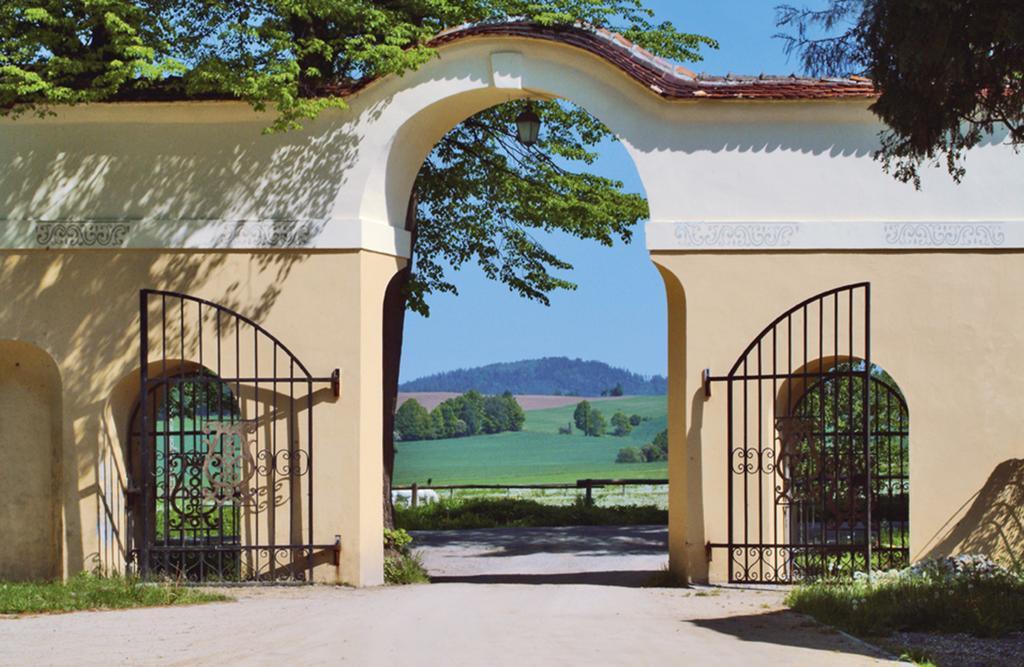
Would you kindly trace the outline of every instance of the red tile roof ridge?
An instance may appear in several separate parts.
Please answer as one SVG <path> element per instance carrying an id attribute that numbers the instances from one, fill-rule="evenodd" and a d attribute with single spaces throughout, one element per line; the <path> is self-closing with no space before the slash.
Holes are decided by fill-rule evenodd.
<path id="1" fill-rule="evenodd" d="M 686 67 L 655 55 L 621 35 L 605 28 L 579 23 L 572 25 L 542 25 L 526 21 L 469 23 L 448 29 L 429 42 L 431 46 L 438 47 L 471 37 L 505 36 L 552 41 L 579 48 L 601 57 L 635 80 L 666 99 L 754 99 L 777 100 L 871 98 L 878 94 L 871 81 L 863 77 L 802 77 L 794 75 L 733 75 L 717 76 L 704 73 L 698 74 Z"/>

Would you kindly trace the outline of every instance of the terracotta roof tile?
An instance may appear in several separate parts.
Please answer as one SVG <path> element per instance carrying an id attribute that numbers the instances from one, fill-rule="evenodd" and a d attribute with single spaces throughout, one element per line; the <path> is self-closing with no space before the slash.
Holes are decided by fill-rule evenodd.
<path id="1" fill-rule="evenodd" d="M 446 31 L 432 41 L 431 46 L 440 46 L 464 39 L 488 36 L 505 36 L 552 41 L 582 49 L 606 60 L 640 83 L 666 99 L 754 99 L 775 100 L 873 98 L 878 94 L 870 80 L 860 77 L 838 78 L 812 78 L 791 76 L 741 76 L 730 74 L 723 77 L 695 73 L 683 66 L 674 64 L 636 45 L 622 35 L 581 25 L 571 26 L 543 26 L 522 22 L 467 25 Z"/>

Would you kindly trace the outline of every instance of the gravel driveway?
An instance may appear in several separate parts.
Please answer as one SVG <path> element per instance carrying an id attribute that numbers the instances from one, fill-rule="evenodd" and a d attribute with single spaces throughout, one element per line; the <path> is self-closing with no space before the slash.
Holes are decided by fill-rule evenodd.
<path id="1" fill-rule="evenodd" d="M 325 586 L 236 588 L 225 591 L 238 601 L 205 605 L 0 619 L 0 665 L 90 666 L 95 665 L 415 665 L 419 666 L 628 665 L 812 665 L 817 666 L 877 664 L 890 661 L 879 651 L 783 608 L 783 591 L 704 587 L 677 589 L 636 587 L 662 568 L 666 551 L 664 527 L 599 528 L 466 531 L 416 534 L 416 545 L 441 584 L 359 589 Z"/>
<path id="2" fill-rule="evenodd" d="M 584 585 L 514 585 L 449 583 L 358 590 L 325 586 L 229 590 L 239 601 L 198 606 L 65 614 L 0 620 L 0 665 L 22 666 L 163 665 L 338 665 L 380 666 L 545 665 L 656 665 L 817 666 L 878 664 L 877 651 L 783 609 L 780 593 L 732 589 L 654 589 Z"/>

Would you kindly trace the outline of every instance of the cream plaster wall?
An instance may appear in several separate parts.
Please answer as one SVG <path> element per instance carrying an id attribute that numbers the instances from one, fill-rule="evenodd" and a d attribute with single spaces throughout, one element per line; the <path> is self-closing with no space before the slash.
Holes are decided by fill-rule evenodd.
<path id="1" fill-rule="evenodd" d="M 872 287 L 872 360 L 890 373 L 907 397 L 910 419 L 911 559 L 960 552 L 982 552 L 1020 563 L 1024 553 L 1024 442 L 1021 438 L 1020 396 L 1024 396 L 1024 366 L 1017 353 L 1024 341 L 1024 257 L 1016 252 L 733 253 L 656 253 L 653 258 L 672 289 L 685 289 L 685 328 L 677 325 L 682 318 L 670 318 L 669 338 L 685 349 L 685 382 L 670 382 L 670 410 L 685 415 L 685 440 L 677 431 L 671 444 L 687 454 L 670 458 L 673 507 L 690 505 L 686 544 L 691 576 L 701 580 L 709 574 L 703 545 L 726 542 L 726 400 L 721 391 L 705 401 L 699 377 L 703 368 L 724 376 L 745 348 L 771 320 L 804 299 L 836 286 L 867 280 Z M 674 481 L 686 477 L 686 466 L 700 468 L 699 489 L 688 488 L 684 499 Z M 725 579 L 724 552 L 717 552 L 710 566 L 711 579 Z"/>
<path id="2" fill-rule="evenodd" d="M 385 285 L 403 260 L 366 251 L 326 253 L 161 253 L 136 251 L 0 252 L 0 279 L 5 297 L 0 304 L 0 325 L 6 337 L 32 341 L 54 359 L 61 377 L 63 487 L 64 571 L 71 573 L 96 567 L 117 570 L 122 568 L 125 520 L 123 440 L 127 417 L 137 396 L 138 340 L 138 290 L 144 287 L 182 291 L 218 302 L 257 320 L 284 342 L 316 374 L 328 374 L 336 367 L 344 370 L 341 399 L 316 405 L 315 483 L 320 492 L 315 503 L 315 542 L 328 544 L 343 535 L 341 570 L 318 568 L 317 577 L 363 585 L 381 583 L 380 456 L 380 305 Z M 20 513 L 25 525 L 36 520 Z M 31 465 L 43 465 L 41 457 Z"/>

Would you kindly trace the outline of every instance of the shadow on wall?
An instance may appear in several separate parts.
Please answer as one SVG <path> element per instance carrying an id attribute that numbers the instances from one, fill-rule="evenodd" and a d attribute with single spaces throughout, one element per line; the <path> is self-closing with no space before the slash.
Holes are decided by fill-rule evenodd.
<path id="1" fill-rule="evenodd" d="M 985 484 L 965 506 L 970 505 L 961 518 L 949 528 L 949 522 L 939 532 L 946 531 L 931 548 L 925 547 L 924 558 L 954 554 L 985 554 L 1008 566 L 1021 567 L 1024 563 L 1024 459 L 1010 459 L 999 464 L 992 472 Z"/>
<path id="2" fill-rule="evenodd" d="M 328 218 L 351 165 L 358 159 L 358 139 L 349 130 L 327 120 L 309 123 L 308 131 L 265 136 L 260 130 L 270 118 L 253 114 L 242 122 L 123 124 L 55 123 L 36 122 L 8 124 L 0 140 L 11 160 L 0 175 L 0 208 L 8 219 L 46 220 L 77 219 L 162 219 L 178 221 L 154 232 L 152 242 L 172 246 L 212 220 L 276 219 L 283 220 Z M 209 107 L 210 118 L 218 117 L 218 108 Z M 190 114 L 202 114 L 202 109 L 186 108 Z M 372 119 L 380 110 L 367 111 Z"/>
<path id="3" fill-rule="evenodd" d="M 137 371 L 139 350 L 139 290 L 143 288 L 175 289 L 207 297 L 260 322 L 272 311 L 292 270 L 310 257 L 304 253 L 184 253 L 85 251 L 41 252 L 15 251 L 0 254 L 0 284 L 4 285 L 4 298 L 0 304 L 0 336 L 29 341 L 46 351 L 57 363 L 63 382 L 63 412 L 60 460 L 63 480 L 64 554 L 68 573 L 97 568 L 118 569 L 116 553 L 123 540 L 124 468 L 120 458 L 122 425 L 110 420 L 108 404 L 120 383 Z M 100 549 L 86 553 L 82 545 L 95 543 L 83 536 L 97 530 Z"/>

